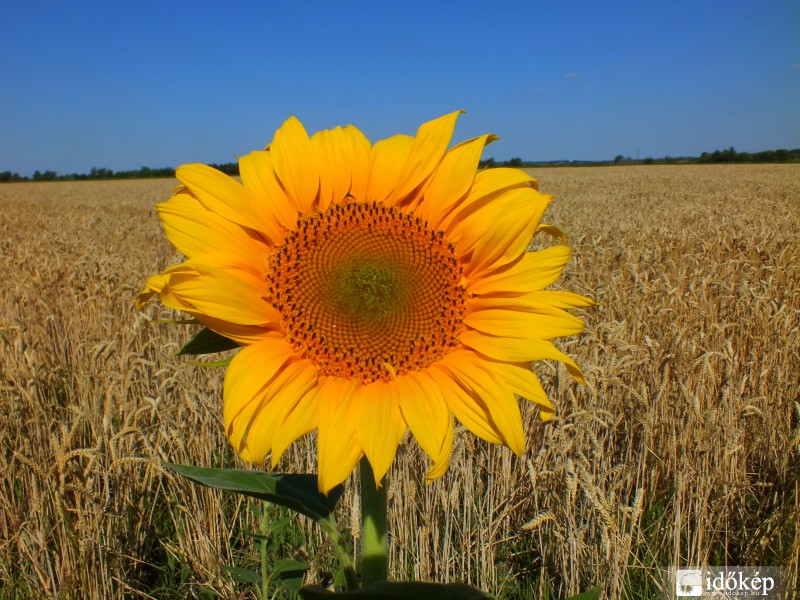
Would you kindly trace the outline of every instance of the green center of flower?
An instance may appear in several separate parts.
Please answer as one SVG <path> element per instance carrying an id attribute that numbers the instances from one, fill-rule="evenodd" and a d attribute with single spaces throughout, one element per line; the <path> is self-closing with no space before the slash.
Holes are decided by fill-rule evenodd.
<path id="1" fill-rule="evenodd" d="M 330 274 L 330 292 L 336 305 L 353 320 L 377 324 L 390 315 L 397 304 L 396 299 L 405 291 L 406 277 L 402 272 L 398 272 L 393 266 L 374 259 L 365 258 L 342 266 Z"/>
<path id="2" fill-rule="evenodd" d="M 267 300 L 281 312 L 287 338 L 299 355 L 314 362 L 321 375 L 359 379 L 365 382 L 389 379 L 397 374 L 424 368 L 454 349 L 464 328 L 463 319 L 471 295 L 466 288 L 454 247 L 440 231 L 432 230 L 419 216 L 377 203 L 346 202 L 334 204 L 325 211 L 301 217 L 296 228 L 287 233 L 283 246 L 277 247 L 270 258 L 270 271 L 266 276 L 268 292 Z"/>

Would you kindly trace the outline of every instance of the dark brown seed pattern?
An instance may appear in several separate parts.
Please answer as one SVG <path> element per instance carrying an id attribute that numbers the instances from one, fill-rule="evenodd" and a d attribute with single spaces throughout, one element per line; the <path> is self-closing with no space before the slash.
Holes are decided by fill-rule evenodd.
<path id="1" fill-rule="evenodd" d="M 282 314 L 288 340 L 299 354 L 315 363 L 321 375 L 360 379 L 365 382 L 388 380 L 396 375 L 426 367 L 456 347 L 464 327 L 463 320 L 471 294 L 465 286 L 461 266 L 455 255 L 455 249 L 441 231 L 433 230 L 419 216 L 379 204 L 350 201 L 331 205 L 328 210 L 299 218 L 297 227 L 287 233 L 284 244 L 276 248 L 270 258 L 271 271 L 266 275 L 269 302 Z M 360 304 L 357 297 L 343 295 L 342 290 L 358 289 L 359 282 L 350 281 L 356 273 L 379 273 L 383 285 L 371 297 L 368 289 L 363 297 L 377 301 Z"/>

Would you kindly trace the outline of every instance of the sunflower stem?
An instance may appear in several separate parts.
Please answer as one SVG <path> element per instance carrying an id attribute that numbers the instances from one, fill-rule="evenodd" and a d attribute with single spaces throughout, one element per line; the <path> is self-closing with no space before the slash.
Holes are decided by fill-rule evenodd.
<path id="1" fill-rule="evenodd" d="M 387 521 L 387 483 L 386 478 L 381 482 L 382 486 L 376 488 L 375 478 L 371 465 L 365 456 L 360 463 L 360 483 L 362 519 L 362 544 L 361 561 L 362 587 L 388 579 L 388 544 Z"/>
<path id="2" fill-rule="evenodd" d="M 267 537 L 269 533 L 269 523 L 267 513 L 267 503 L 263 502 L 261 510 L 261 515 L 260 532 L 262 537 L 260 541 L 261 575 L 261 600 L 267 600 L 269 589 L 269 577 L 267 571 Z"/>

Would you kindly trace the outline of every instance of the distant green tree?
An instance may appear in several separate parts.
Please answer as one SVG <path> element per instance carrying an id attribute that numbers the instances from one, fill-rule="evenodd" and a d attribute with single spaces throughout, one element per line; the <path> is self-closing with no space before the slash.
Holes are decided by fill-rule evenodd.
<path id="1" fill-rule="evenodd" d="M 0 182 L 6 183 L 11 182 L 15 182 L 24 181 L 27 179 L 19 174 L 20 173 L 8 171 L 0 172 Z"/>
<path id="2" fill-rule="evenodd" d="M 800 161 L 800 149 L 789 150 L 785 149 L 769 150 L 754 153 L 742 152 L 737 152 L 733 147 L 723 150 L 716 150 L 712 152 L 703 152 L 697 160 L 700 163 L 742 163 L 765 162 L 796 162 Z"/>
<path id="3" fill-rule="evenodd" d="M 777 153 L 771 149 L 767 151 L 761 152 L 759 154 L 759 160 L 763 162 L 773 162 L 777 161 Z"/>
<path id="4" fill-rule="evenodd" d="M 51 181 L 56 180 L 58 176 L 56 171 L 48 170 L 41 173 L 38 169 L 34 172 L 32 180 L 37 181 Z"/>
<path id="5" fill-rule="evenodd" d="M 210 166 L 228 175 L 239 175 L 239 168 L 238 161 L 234 163 L 216 164 L 210 164 Z"/>
<path id="6" fill-rule="evenodd" d="M 734 147 L 730 147 L 729 149 L 723 150 L 720 154 L 720 162 L 730 163 L 735 162 L 736 156 L 736 152 Z"/>
<path id="7" fill-rule="evenodd" d="M 106 168 L 100 168 L 92 167 L 89 174 L 88 178 L 93 179 L 109 179 L 114 178 L 115 174 L 114 174 L 113 170 Z"/>
<path id="8" fill-rule="evenodd" d="M 508 167 L 522 167 L 523 163 L 522 159 L 518 157 L 515 157 L 508 160 L 503 164 Z"/>

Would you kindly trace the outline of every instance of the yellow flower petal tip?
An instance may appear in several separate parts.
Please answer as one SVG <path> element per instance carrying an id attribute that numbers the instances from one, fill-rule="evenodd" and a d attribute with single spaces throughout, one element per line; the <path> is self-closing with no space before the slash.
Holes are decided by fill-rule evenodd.
<path id="1" fill-rule="evenodd" d="M 499 138 L 491 133 L 453 146 L 451 139 L 460 110 L 422 124 L 415 136 L 399 135 L 373 144 L 352 125 L 309 135 L 297 117 L 287 118 L 265 149 L 240 158 L 241 182 L 204 165 L 185 165 L 176 172 L 182 184 L 158 210 L 168 238 L 189 260 L 149 279 L 135 301 L 139 309 L 155 294 L 169 307 L 185 311 L 216 332 L 244 346 L 229 364 L 224 386 L 224 422 L 229 441 L 244 460 L 275 465 L 290 443 L 317 429 L 320 490 L 326 492 L 345 480 L 364 455 L 379 477 L 388 471 L 404 434 L 409 431 L 433 461 L 425 480 L 440 478 L 449 466 L 454 417 L 480 438 L 524 453 L 525 439 L 517 395 L 537 403 L 544 422 L 555 412 L 530 365 L 535 360 L 562 361 L 576 380 L 584 381 L 579 366 L 552 343 L 552 339 L 579 334 L 584 323 L 566 311 L 597 304 L 586 296 L 544 289 L 557 280 L 571 253 L 565 245 L 527 253 L 531 238 L 539 231 L 566 243 L 566 237 L 559 227 L 539 223 L 551 197 L 537 192 L 538 182 L 519 169 L 477 169 L 483 147 Z"/>

